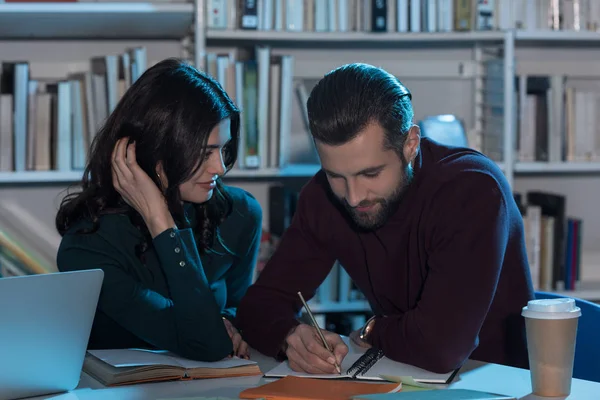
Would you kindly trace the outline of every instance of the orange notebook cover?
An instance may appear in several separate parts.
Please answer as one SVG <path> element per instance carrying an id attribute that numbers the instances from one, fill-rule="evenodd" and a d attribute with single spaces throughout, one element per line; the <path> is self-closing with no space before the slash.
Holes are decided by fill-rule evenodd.
<path id="1" fill-rule="evenodd" d="M 401 384 L 395 383 L 374 383 L 306 378 L 290 376 L 287 376 L 278 380 L 258 387 L 247 389 L 240 393 L 240 399 L 247 399 L 286 400 L 349 400 L 352 396 L 368 394 L 393 393 L 401 390 Z"/>

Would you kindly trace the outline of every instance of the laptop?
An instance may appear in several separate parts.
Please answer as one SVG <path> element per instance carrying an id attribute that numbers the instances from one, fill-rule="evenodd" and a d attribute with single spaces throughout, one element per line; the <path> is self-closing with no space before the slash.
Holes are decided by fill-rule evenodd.
<path id="1" fill-rule="evenodd" d="M 25 397 L 57 393 L 72 390 L 78 385 L 104 275 L 101 269 L 9 277 L 0 279 L 0 400 L 10 400 Z"/>

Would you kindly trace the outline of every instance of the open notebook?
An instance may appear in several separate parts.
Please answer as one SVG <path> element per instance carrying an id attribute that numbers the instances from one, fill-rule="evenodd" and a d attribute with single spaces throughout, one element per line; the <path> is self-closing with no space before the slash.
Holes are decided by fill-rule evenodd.
<path id="1" fill-rule="evenodd" d="M 289 376 L 334 379 L 353 379 L 379 381 L 386 380 L 381 375 L 392 377 L 411 377 L 415 381 L 421 383 L 446 384 L 450 383 L 457 371 L 453 371 L 445 374 L 434 373 L 417 367 L 393 361 L 383 355 L 381 350 L 370 348 L 364 354 L 356 353 L 349 353 L 344 359 L 341 366 L 342 372 L 340 375 L 336 374 L 320 375 L 299 373 L 292 370 L 286 361 L 280 364 L 266 373 L 264 377 L 271 378 Z"/>
<path id="2" fill-rule="evenodd" d="M 83 367 L 84 371 L 106 386 L 129 384 L 156 381 L 192 379 L 233 377 L 258 375 L 262 373 L 255 361 L 241 359 L 236 357 L 228 358 L 215 362 L 203 362 L 186 359 L 166 351 L 160 351 L 137 349 L 110 349 L 108 350 L 88 350 Z"/>

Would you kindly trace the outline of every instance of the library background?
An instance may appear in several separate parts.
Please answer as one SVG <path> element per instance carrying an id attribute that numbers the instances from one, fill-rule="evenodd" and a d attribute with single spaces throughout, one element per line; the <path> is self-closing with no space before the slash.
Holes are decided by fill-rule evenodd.
<path id="1" fill-rule="evenodd" d="M 239 162 L 224 179 L 227 184 L 239 186 L 251 192 L 263 206 L 264 230 L 257 275 L 292 217 L 298 190 L 319 170 L 318 159 L 308 133 L 305 100 L 316 81 L 331 69 L 348 62 L 365 62 L 383 67 L 400 78 L 413 94 L 416 121 L 433 134 L 437 123 L 445 123 L 473 148 L 482 151 L 502 167 L 522 210 L 526 229 L 528 256 L 535 288 L 600 302 L 600 217 L 596 208 L 600 190 L 600 0 L 296 0 L 96 1 L 32 2 L 25 0 L 0 0 L 0 275 L 5 276 L 55 271 L 59 236 L 53 225 L 58 203 L 69 187 L 80 180 L 91 139 L 129 85 L 149 66 L 167 57 L 180 57 L 215 76 L 244 112 Z M 338 262 L 311 302 L 321 325 L 343 334 L 363 324 L 370 312 L 369 306 Z"/>

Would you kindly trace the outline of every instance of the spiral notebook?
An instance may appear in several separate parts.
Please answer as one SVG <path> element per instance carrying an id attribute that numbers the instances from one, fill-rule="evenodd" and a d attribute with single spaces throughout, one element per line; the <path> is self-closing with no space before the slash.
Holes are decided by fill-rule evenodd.
<path id="1" fill-rule="evenodd" d="M 312 378 L 333 379 L 368 380 L 373 381 L 386 381 L 381 375 L 399 377 L 412 377 L 414 381 L 421 383 L 446 384 L 450 383 L 456 374 L 457 370 L 444 374 L 435 373 L 413 366 L 393 361 L 385 356 L 382 351 L 374 348 L 369 348 L 364 354 L 356 353 L 349 353 L 344 359 L 341 366 L 342 374 L 328 374 L 324 375 L 300 373 L 292 370 L 288 365 L 287 361 L 280 364 L 266 373 L 264 378 L 278 378 L 287 376 L 308 377 Z"/>

